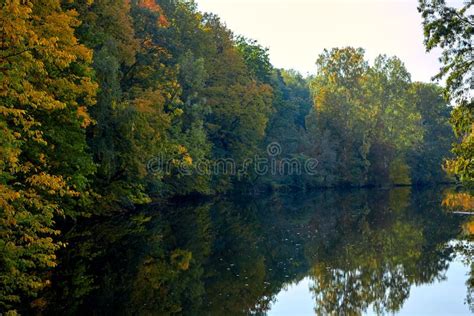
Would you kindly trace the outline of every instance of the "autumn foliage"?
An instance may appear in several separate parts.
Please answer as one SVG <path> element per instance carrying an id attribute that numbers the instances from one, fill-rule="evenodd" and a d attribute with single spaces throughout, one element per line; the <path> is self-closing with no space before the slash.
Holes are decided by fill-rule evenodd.
<path id="1" fill-rule="evenodd" d="M 5 0 L 1 2 L 0 29 L 0 312 L 40 310 L 49 302 L 41 293 L 50 283 L 50 272 L 57 264 L 58 249 L 65 246 L 61 231 L 86 217 L 109 216 L 130 211 L 143 204 L 191 194 L 210 195 L 236 190 L 302 190 L 341 186 L 361 187 L 365 186 L 420 185 L 451 181 L 442 171 L 441 167 L 453 138 L 448 122 L 450 110 L 436 85 L 412 82 L 407 69 L 397 57 L 379 56 L 372 65 L 365 58 L 363 49 L 347 47 L 324 51 L 317 60 L 318 73 L 309 79 L 292 70 L 276 69 L 271 65 L 267 49 L 250 39 L 235 36 L 216 15 L 200 13 L 193 1 L 123 0 L 62 1 L 58 0 Z M 257 175 L 251 164 L 240 174 L 217 174 L 200 172 L 200 165 L 230 159 L 239 166 L 256 157 L 267 157 L 266 145 L 277 141 L 284 149 L 276 160 L 293 159 L 303 162 L 310 158 L 319 160 L 317 175 Z M 171 263 L 183 270 L 189 269 L 190 254 L 183 252 L 172 256 Z M 168 162 L 166 168 L 150 170 L 149 163 L 158 157 Z M 466 144 L 473 139 L 464 135 Z"/>

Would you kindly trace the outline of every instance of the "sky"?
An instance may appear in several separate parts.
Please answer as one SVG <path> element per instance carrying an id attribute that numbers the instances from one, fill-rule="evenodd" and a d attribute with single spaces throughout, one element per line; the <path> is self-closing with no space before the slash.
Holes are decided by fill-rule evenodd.
<path id="1" fill-rule="evenodd" d="M 326 48 L 351 46 L 365 48 L 366 57 L 371 63 L 378 54 L 396 55 L 404 62 L 414 81 L 430 81 L 440 68 L 439 60 L 440 50 L 436 50 L 426 53 L 423 43 L 422 19 L 417 10 L 417 0 L 220 0 L 196 0 L 200 11 L 216 13 L 226 25 L 236 34 L 257 40 L 263 46 L 269 48 L 270 59 L 274 67 L 299 70 L 302 74 L 313 74 L 316 70 L 315 62 L 319 54 Z"/>

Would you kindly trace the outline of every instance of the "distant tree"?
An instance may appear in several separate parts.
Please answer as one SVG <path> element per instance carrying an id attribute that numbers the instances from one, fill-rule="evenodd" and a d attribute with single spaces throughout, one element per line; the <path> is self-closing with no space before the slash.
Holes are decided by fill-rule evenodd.
<path id="1" fill-rule="evenodd" d="M 409 148 L 408 159 L 410 167 L 412 182 L 415 184 L 424 184 L 448 181 L 447 175 L 442 168 L 444 160 L 451 156 L 450 151 L 451 144 L 455 139 L 449 121 L 451 110 L 447 102 L 443 97 L 443 89 L 435 84 L 429 84 L 418 82 L 412 84 L 411 91 L 413 95 L 416 108 L 421 115 L 421 119 L 420 123 L 423 131 L 423 139 Z"/>
<path id="2" fill-rule="evenodd" d="M 378 56 L 371 67 L 365 59 L 363 50 L 346 47 L 323 52 L 317 62 L 318 72 L 310 84 L 314 101 L 314 107 L 307 119 L 308 141 L 306 146 L 310 146 L 307 151 L 321 156 L 321 175 L 325 174 L 325 178 L 335 180 L 337 184 L 360 185 L 375 185 L 380 186 L 396 184 L 411 184 L 410 169 L 406 160 L 407 151 L 421 141 L 422 131 L 420 124 L 420 114 L 413 101 L 413 96 L 410 90 L 411 84 L 410 75 L 401 60 L 396 57 Z"/>
<path id="3" fill-rule="evenodd" d="M 272 69 L 272 66 L 269 60 L 268 49 L 261 46 L 257 41 L 238 36 L 236 39 L 236 44 L 238 49 L 242 55 L 246 64 L 249 69 L 258 80 L 265 83 L 269 81 Z"/>
<path id="4" fill-rule="evenodd" d="M 420 125 L 420 115 L 414 103 L 410 89 L 411 83 L 411 77 L 400 58 L 381 55 L 375 59 L 374 65 L 369 70 L 366 82 L 367 118 L 371 146 L 369 151 L 370 161 L 369 182 L 376 185 L 397 184 L 411 184 L 409 167 L 406 161 L 406 154 L 409 149 L 417 145 L 422 137 L 422 129 Z"/>
<path id="5" fill-rule="evenodd" d="M 369 164 L 367 155 L 369 148 L 369 130 L 365 128 L 369 118 L 366 112 L 366 103 L 364 99 L 364 88 L 369 65 L 364 59 L 364 49 L 347 47 L 345 48 L 335 48 L 331 50 L 325 50 L 319 57 L 316 64 L 318 68 L 317 73 L 310 85 L 314 101 L 314 110 L 309 114 L 314 117 L 309 119 L 312 124 L 308 125 L 309 132 L 314 134 L 318 140 L 329 131 L 333 141 L 338 143 L 337 152 L 337 164 L 334 169 L 337 173 L 339 184 L 358 185 L 366 184 L 367 171 Z"/>

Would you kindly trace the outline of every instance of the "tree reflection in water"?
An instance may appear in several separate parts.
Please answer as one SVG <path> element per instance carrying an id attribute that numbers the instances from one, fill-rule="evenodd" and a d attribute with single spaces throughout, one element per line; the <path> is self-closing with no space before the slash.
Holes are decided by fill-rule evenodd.
<path id="1" fill-rule="evenodd" d="M 193 315 L 200 314 L 262 314 L 268 311 L 277 294 L 285 287 L 307 277 L 311 279 L 316 314 L 358 315 L 371 307 L 378 313 L 399 311 L 410 294 L 410 286 L 429 283 L 443 279 L 450 262 L 456 254 L 464 253 L 466 260 L 472 259 L 472 235 L 465 234 L 468 217 L 455 215 L 443 210 L 441 190 L 412 191 L 406 187 L 390 190 L 371 190 L 331 191 L 294 195 L 276 195 L 264 198 L 233 197 L 222 200 L 179 203 L 179 205 L 149 206 L 131 216 L 118 216 L 104 223 L 85 222 L 71 230 L 66 236 L 70 246 L 60 255 L 61 263 L 53 273 L 53 284 L 40 299 L 47 302 L 43 312 L 50 314 L 142 314 L 159 315 L 176 313 Z M 466 301 L 473 306 L 474 279 L 473 272 L 467 282 L 468 292 Z M 465 240 L 456 243 L 451 240 Z"/>

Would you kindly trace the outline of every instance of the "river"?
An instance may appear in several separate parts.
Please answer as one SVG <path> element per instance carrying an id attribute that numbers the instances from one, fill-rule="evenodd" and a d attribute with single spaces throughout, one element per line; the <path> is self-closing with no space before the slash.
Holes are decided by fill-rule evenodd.
<path id="1" fill-rule="evenodd" d="M 118 215 L 108 219 L 83 221 L 65 234 L 68 245 L 59 255 L 59 265 L 52 275 L 52 284 L 44 296 L 46 314 L 75 314 L 166 315 L 174 313 L 188 315 L 235 315 L 244 314 L 293 315 L 356 315 L 360 314 L 443 315 L 467 315 L 474 311 L 474 275 L 472 235 L 467 234 L 465 228 L 472 216 L 452 213 L 442 207 L 443 188 L 423 189 L 398 188 L 389 190 L 375 189 L 335 190 L 307 193 L 278 194 L 267 196 L 230 196 L 201 200 L 179 200 L 163 205 L 150 205 L 127 215 Z"/>

